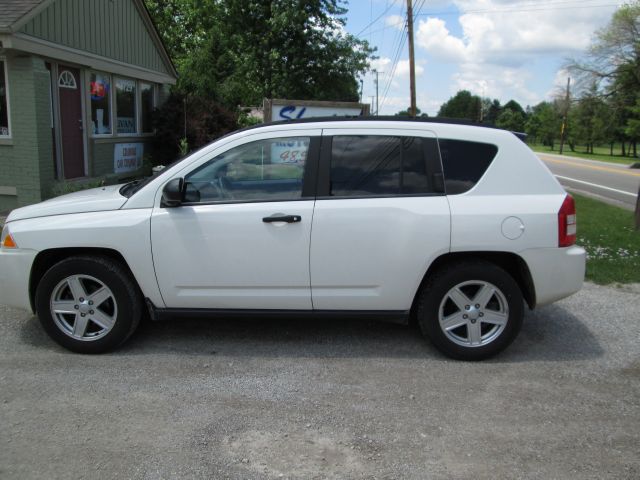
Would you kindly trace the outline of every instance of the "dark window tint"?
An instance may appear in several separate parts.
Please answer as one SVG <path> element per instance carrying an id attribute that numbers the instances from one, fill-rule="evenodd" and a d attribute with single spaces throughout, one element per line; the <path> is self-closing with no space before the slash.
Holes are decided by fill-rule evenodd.
<path id="1" fill-rule="evenodd" d="M 422 139 L 409 137 L 373 136 L 334 136 L 332 142 L 331 177 L 331 196 L 368 196 L 429 193 L 431 191 L 427 178 L 424 154 L 424 144 Z"/>
<path id="2" fill-rule="evenodd" d="M 463 193 L 471 189 L 478 181 L 486 171 L 498 151 L 496 145 L 474 142 L 455 140 L 440 139 L 439 144 L 443 166 L 447 194 L 456 194 Z"/>

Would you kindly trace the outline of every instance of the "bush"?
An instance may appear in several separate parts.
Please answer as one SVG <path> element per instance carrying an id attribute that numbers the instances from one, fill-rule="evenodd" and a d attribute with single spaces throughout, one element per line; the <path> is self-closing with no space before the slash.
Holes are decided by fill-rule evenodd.
<path id="1" fill-rule="evenodd" d="M 181 95 L 172 94 L 164 104 L 154 112 L 153 124 L 156 132 L 152 144 L 152 151 L 153 165 L 166 165 L 181 157 L 181 147 L 185 148 L 185 124 L 185 107 L 186 109 L 186 144 L 188 151 L 193 151 L 230 132 L 237 129 L 237 114 L 229 110 L 207 97 L 197 97 L 191 96 L 185 97 Z"/>

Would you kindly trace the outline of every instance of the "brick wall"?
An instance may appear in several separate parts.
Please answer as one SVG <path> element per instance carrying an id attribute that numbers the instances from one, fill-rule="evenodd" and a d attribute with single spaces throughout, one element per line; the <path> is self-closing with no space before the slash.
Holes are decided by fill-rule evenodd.
<path id="1" fill-rule="evenodd" d="M 12 140 L 0 145 L 0 186 L 16 188 L 16 195 L 0 195 L 0 211 L 40 201 L 47 196 L 54 177 L 54 171 L 50 117 L 49 74 L 42 59 L 28 56 L 6 58 L 9 81 L 9 93 Z"/>

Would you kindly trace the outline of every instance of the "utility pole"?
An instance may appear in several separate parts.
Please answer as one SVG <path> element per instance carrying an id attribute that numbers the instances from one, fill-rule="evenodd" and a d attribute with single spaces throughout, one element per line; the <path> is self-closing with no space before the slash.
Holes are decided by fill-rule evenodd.
<path id="1" fill-rule="evenodd" d="M 373 108 L 374 104 L 375 96 L 371 95 L 373 96 L 370 96 L 371 100 L 371 108 L 372 106 L 371 110 L 370 115 L 374 115 L 374 111 Z"/>
<path id="2" fill-rule="evenodd" d="M 562 154 L 565 140 L 567 125 L 567 121 L 570 102 L 570 77 L 568 77 L 567 82 L 565 101 L 565 106 L 563 116 L 561 129 L 561 133 L 560 146 L 559 153 Z"/>
<path id="3" fill-rule="evenodd" d="M 376 106 L 375 115 L 378 116 L 379 114 L 379 73 L 383 73 L 385 72 L 380 72 L 374 69 L 372 72 L 374 73 L 376 77 L 374 81 L 375 81 L 376 89 L 376 93 L 375 98 L 376 96 Z"/>
<path id="4" fill-rule="evenodd" d="M 407 19 L 408 31 L 409 53 L 410 79 L 410 106 L 409 113 L 410 117 L 415 117 L 417 112 L 416 105 L 415 69 L 414 39 L 413 36 L 413 17 L 412 0 L 407 0 Z"/>

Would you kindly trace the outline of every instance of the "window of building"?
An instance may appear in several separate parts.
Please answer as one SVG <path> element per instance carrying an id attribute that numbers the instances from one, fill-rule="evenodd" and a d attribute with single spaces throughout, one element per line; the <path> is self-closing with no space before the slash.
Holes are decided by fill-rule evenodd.
<path id="1" fill-rule="evenodd" d="M 116 112 L 117 134 L 134 134 L 137 132 L 136 119 L 136 81 L 130 79 L 116 78 Z"/>
<path id="2" fill-rule="evenodd" d="M 139 82 L 140 94 L 141 99 L 140 104 L 140 127 L 141 133 L 153 133 L 152 120 L 151 116 L 154 106 L 154 89 L 152 84 L 143 82 Z"/>
<path id="3" fill-rule="evenodd" d="M 439 144 L 441 155 L 447 195 L 463 193 L 471 189 L 475 185 L 485 172 L 495 157 L 498 149 L 495 145 L 483 143 L 458 140 L 443 139 L 439 139 Z"/>
<path id="4" fill-rule="evenodd" d="M 373 196 L 417 194 L 432 193 L 428 180 L 424 151 L 425 151 L 424 139 L 413 137 L 373 136 L 334 136 L 332 142 L 331 174 L 331 183 L 330 196 Z"/>
<path id="5" fill-rule="evenodd" d="M 209 161 L 186 176 L 186 192 L 185 201 L 190 202 L 213 202 L 217 201 L 230 202 L 294 200 L 302 197 L 303 173 L 310 142 L 310 137 L 296 137 L 261 140 L 252 142 L 233 148 Z"/>
<path id="6" fill-rule="evenodd" d="M 8 74 L 5 61 L 0 60 L 0 137 L 10 137 L 10 124 L 8 86 Z"/>
<path id="7" fill-rule="evenodd" d="M 92 132 L 95 135 L 108 135 L 112 133 L 110 103 L 110 92 L 111 84 L 110 74 L 91 72 L 89 77 L 90 81 L 89 89 L 90 93 Z"/>

